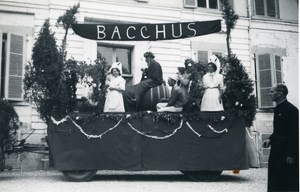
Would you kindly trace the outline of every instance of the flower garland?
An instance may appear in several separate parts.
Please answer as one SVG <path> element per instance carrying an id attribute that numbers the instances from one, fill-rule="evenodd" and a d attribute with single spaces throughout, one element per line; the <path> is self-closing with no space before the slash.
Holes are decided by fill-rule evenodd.
<path id="1" fill-rule="evenodd" d="M 127 123 L 131 129 L 138 133 L 139 134 L 149 138 L 158 139 L 166 139 L 176 134 L 177 131 L 182 128 L 183 122 L 183 118 L 180 123 L 179 127 L 178 127 L 175 129 L 174 130 L 171 134 L 161 137 L 157 136 L 149 135 L 140 131 L 135 128 L 128 122 Z"/>
<path id="2" fill-rule="evenodd" d="M 114 124 L 116 125 L 108 129 L 104 132 L 99 135 L 92 135 L 88 134 L 84 131 L 80 125 L 79 125 L 73 120 L 68 116 L 66 116 L 66 117 L 59 121 L 56 121 L 52 116 L 51 119 L 52 120 L 54 124 L 58 125 L 64 122 L 68 119 L 79 129 L 81 133 L 85 135 L 88 139 L 93 138 L 99 138 L 101 139 L 103 135 L 104 135 L 110 131 L 114 129 L 120 124 L 123 119 L 122 117 L 116 124 Z"/>
<path id="3" fill-rule="evenodd" d="M 164 113 L 163 117 L 157 113 L 146 111 L 148 112 L 144 112 L 131 115 L 132 114 L 126 114 L 125 118 L 123 114 L 116 114 L 116 118 L 111 116 L 113 115 L 103 114 L 100 116 L 88 116 L 87 121 L 84 121 L 83 124 L 91 120 L 100 119 L 100 120 L 104 120 L 108 118 L 111 120 L 118 120 L 118 121 L 114 126 L 109 128 L 105 131 L 102 133 L 98 135 L 90 134 L 86 133 L 81 126 L 76 123 L 70 116 L 66 116 L 66 117 L 58 121 L 51 117 L 52 122 L 57 125 L 58 125 L 69 120 L 78 128 L 81 133 L 85 135 L 88 139 L 93 138 L 100 138 L 100 139 L 107 133 L 118 127 L 119 124 L 125 120 L 125 121 L 129 127 L 137 133 L 146 137 L 156 139 L 166 139 L 176 134 L 179 129 L 181 129 L 184 121 L 190 130 L 199 137 L 203 136 L 203 135 L 199 133 L 191 126 L 189 122 L 184 120 L 184 116 L 181 114 L 175 114 L 174 118 L 170 118 L 169 114 Z M 171 133 L 164 136 L 160 136 L 150 135 L 153 131 L 149 132 L 141 132 L 130 123 L 130 120 L 132 120 L 143 117 L 146 115 L 152 117 L 153 121 L 153 122 L 157 122 L 161 119 L 165 120 L 169 123 L 168 124 L 172 123 L 173 124 L 177 122 L 180 117 L 180 122 L 178 127 L 173 130 L 164 131 L 160 130 L 158 131 L 161 131 L 165 133 L 167 133 L 171 132 Z M 215 133 L 220 134 L 228 132 L 228 129 L 226 128 L 220 131 L 218 131 L 213 127 L 211 125 L 207 124 L 208 128 Z M 225 120 L 227 118 L 224 116 L 220 116 L 222 117 L 218 118 L 217 122 L 221 122 Z M 81 121 L 83 120 L 78 117 L 77 115 L 76 119 Z"/>
<path id="4" fill-rule="evenodd" d="M 127 115 L 126 118 L 129 121 L 142 118 L 146 116 L 152 118 L 153 120 L 153 122 L 158 122 L 161 120 L 167 122 L 168 126 L 170 124 L 175 124 L 179 122 L 183 117 L 184 116 L 180 113 L 162 113 L 149 111 L 145 111 L 143 112 L 142 112 L 130 114 Z"/>
<path id="5" fill-rule="evenodd" d="M 228 129 L 226 128 L 220 131 L 215 130 L 212 126 L 208 124 L 207 127 L 209 128 L 214 132 L 220 134 L 226 132 L 228 132 Z M 189 128 L 190 129 L 199 137 L 203 136 L 202 135 L 196 131 L 195 132 L 195 128 L 194 130 L 193 127 L 188 123 L 190 122 L 186 122 L 186 124 Z"/>

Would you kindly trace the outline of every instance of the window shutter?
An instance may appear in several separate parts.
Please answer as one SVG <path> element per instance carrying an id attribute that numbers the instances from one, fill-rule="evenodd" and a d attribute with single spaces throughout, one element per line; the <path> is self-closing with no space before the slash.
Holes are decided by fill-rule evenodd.
<path id="1" fill-rule="evenodd" d="M 258 88 L 259 100 L 259 107 L 264 108 L 269 107 L 273 107 L 274 104 L 273 103 L 268 94 L 269 94 L 270 89 L 272 86 L 272 80 L 271 65 L 270 54 L 261 54 L 263 55 L 258 55 L 258 84 L 259 90 Z"/>
<path id="2" fill-rule="evenodd" d="M 264 0 L 255 0 L 255 9 L 256 15 L 265 15 L 264 6 Z"/>
<path id="3" fill-rule="evenodd" d="M 198 61 L 202 64 L 207 64 L 208 60 L 208 52 L 206 51 L 198 51 Z"/>
<path id="4" fill-rule="evenodd" d="M 276 17 L 276 7 L 275 0 L 267 0 L 267 12 L 268 16 L 272 17 Z"/>
<path id="5" fill-rule="evenodd" d="M 284 82 L 282 80 L 282 76 L 281 61 L 281 57 L 277 55 L 275 55 L 275 65 L 276 75 L 275 73 L 276 77 L 276 83 L 280 83 Z"/>
<path id="6" fill-rule="evenodd" d="M 189 8 L 197 8 L 197 1 L 195 0 L 184 0 L 184 7 Z"/>
<path id="7" fill-rule="evenodd" d="M 22 100 L 23 98 L 22 91 L 23 87 L 23 83 L 24 63 L 25 40 L 25 37 L 21 35 L 12 34 L 8 34 L 7 39 L 7 44 L 6 65 L 6 69 L 5 86 L 6 84 L 5 98 L 11 100 Z"/>

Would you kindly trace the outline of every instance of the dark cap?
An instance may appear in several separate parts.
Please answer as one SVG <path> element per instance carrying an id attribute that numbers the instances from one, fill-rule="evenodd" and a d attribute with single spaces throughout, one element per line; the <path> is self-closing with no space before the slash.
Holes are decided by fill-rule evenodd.
<path id="1" fill-rule="evenodd" d="M 145 58 L 150 57 L 155 58 L 154 54 L 151 52 L 145 52 L 144 55 Z"/>

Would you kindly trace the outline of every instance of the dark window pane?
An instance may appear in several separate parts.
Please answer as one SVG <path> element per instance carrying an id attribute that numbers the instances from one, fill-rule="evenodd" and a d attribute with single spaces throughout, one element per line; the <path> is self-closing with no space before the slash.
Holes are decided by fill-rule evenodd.
<path id="1" fill-rule="evenodd" d="M 276 11 L 275 0 L 267 0 L 267 15 L 271 17 L 276 17 Z"/>
<path id="2" fill-rule="evenodd" d="M 97 53 L 97 54 L 99 58 L 99 54 L 103 57 L 104 57 L 108 64 L 110 65 L 114 62 L 116 61 L 113 61 L 113 48 L 101 46 L 98 46 Z"/>
<path id="3" fill-rule="evenodd" d="M 255 0 L 255 7 L 256 15 L 265 15 L 264 10 L 264 0 Z"/>
<path id="4" fill-rule="evenodd" d="M 266 54 L 262 55 L 258 55 L 258 64 L 259 70 L 270 69 L 271 67 L 270 56 L 269 54 Z"/>
<path id="5" fill-rule="evenodd" d="M 206 1 L 207 0 L 198 0 L 198 7 L 202 7 L 207 8 Z"/>
<path id="6" fill-rule="evenodd" d="M 260 89 L 260 101 L 261 107 L 272 107 L 273 105 L 273 103 L 269 95 L 270 88 L 263 88 L 265 89 Z"/>
<path id="7" fill-rule="evenodd" d="M 116 48 L 116 61 L 121 62 L 122 64 L 122 73 L 125 74 L 131 74 L 131 51 L 130 49 L 120 48 Z"/>
<path id="8" fill-rule="evenodd" d="M 209 8 L 214 9 L 218 9 L 218 0 L 209 0 Z"/>
<path id="9" fill-rule="evenodd" d="M 122 73 L 125 74 L 131 74 L 131 48 L 118 47 L 105 45 L 98 45 L 97 50 L 97 54 L 99 58 L 100 56 L 100 55 L 105 58 L 106 62 L 107 60 L 108 65 L 112 65 L 112 63 L 117 62 L 121 62 L 122 64 Z"/>
<path id="10" fill-rule="evenodd" d="M 272 85 L 272 83 L 271 70 L 262 70 L 264 71 L 259 71 L 259 80 L 260 88 L 262 88 L 271 87 Z"/>

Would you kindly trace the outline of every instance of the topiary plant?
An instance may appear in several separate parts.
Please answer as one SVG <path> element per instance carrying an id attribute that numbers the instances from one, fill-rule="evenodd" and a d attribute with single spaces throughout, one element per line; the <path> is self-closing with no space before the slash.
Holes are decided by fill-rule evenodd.
<path id="1" fill-rule="evenodd" d="M 226 86 L 225 90 L 223 94 L 224 107 L 226 111 L 236 112 L 245 119 L 246 125 L 248 127 L 252 126 L 253 122 L 255 118 L 256 110 L 256 101 L 255 97 L 253 93 L 254 87 L 254 83 L 253 83 L 241 62 L 234 54 L 231 54 L 230 57 L 224 57 L 220 60 L 223 64 L 223 69 L 225 73 L 224 78 L 224 85 Z"/>
<path id="2" fill-rule="evenodd" d="M 24 80 L 25 100 L 35 103 L 40 114 L 42 118 L 48 122 L 51 116 L 55 115 L 60 117 L 64 115 L 68 109 L 68 99 L 67 94 L 66 87 L 63 81 L 63 73 L 64 69 L 62 56 L 59 52 L 54 35 L 50 30 L 49 20 L 46 20 L 43 25 L 41 29 L 32 51 L 32 61 L 26 67 L 25 76 Z"/>
<path id="3" fill-rule="evenodd" d="M 78 72 L 81 71 L 77 61 L 71 58 L 71 59 L 66 60 L 66 43 L 68 31 L 72 24 L 76 22 L 75 14 L 78 12 L 79 4 L 66 11 L 66 13 L 57 20 L 57 24 L 62 23 L 62 26 L 65 32 L 61 47 L 58 47 L 56 43 L 55 34 L 51 32 L 50 27 L 49 20 L 46 20 L 41 29 L 34 45 L 32 53 L 32 61 L 26 67 L 24 82 L 25 100 L 35 103 L 42 118 L 48 123 L 51 116 L 61 118 L 65 116 L 69 112 L 74 110 L 76 103 L 76 86 L 78 82 Z"/>

